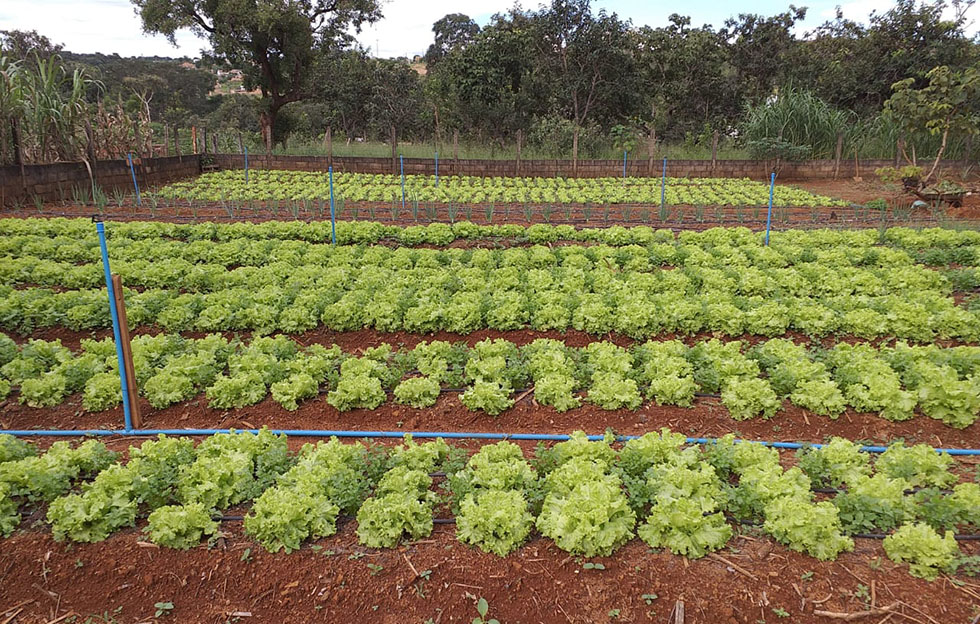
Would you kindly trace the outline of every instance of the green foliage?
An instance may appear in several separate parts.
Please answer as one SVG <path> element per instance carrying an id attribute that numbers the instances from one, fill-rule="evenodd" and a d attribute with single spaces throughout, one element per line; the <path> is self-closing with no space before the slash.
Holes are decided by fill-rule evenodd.
<path id="1" fill-rule="evenodd" d="M 340 378 L 335 389 L 328 393 L 327 402 L 340 411 L 347 411 L 357 408 L 373 409 L 385 401 L 386 394 L 382 386 L 382 380 L 386 373 L 385 365 L 377 360 L 366 357 L 346 359 L 341 365 Z"/>
<path id="2" fill-rule="evenodd" d="M 871 472 L 871 456 L 861 451 L 859 445 L 844 438 L 833 437 L 830 442 L 819 448 L 805 448 L 798 451 L 799 466 L 807 475 L 815 487 L 839 487 L 844 484 L 852 484 L 863 476 L 869 476 Z"/>
<path id="3" fill-rule="evenodd" d="M 721 394 L 722 402 L 729 410 L 732 417 L 737 420 L 744 420 L 753 418 L 760 415 L 767 419 L 775 415 L 776 411 L 781 408 L 781 403 L 769 384 L 766 380 L 758 378 L 754 379 L 734 379 L 726 383 Z"/>
<path id="4" fill-rule="evenodd" d="M 924 523 L 904 524 L 895 532 L 884 539 L 883 546 L 890 559 L 898 563 L 908 562 L 910 564 L 909 573 L 913 576 L 931 581 L 936 579 L 941 571 L 951 571 L 956 557 L 960 552 L 952 531 L 946 531 L 942 537 L 931 527 Z"/>
<path id="5" fill-rule="evenodd" d="M 9 434 L 0 434 L 0 463 L 19 460 L 27 457 L 31 457 L 37 455 L 37 450 L 35 446 L 26 441 Z"/>
<path id="6" fill-rule="evenodd" d="M 910 484 L 902 479 L 893 479 L 880 473 L 871 477 L 865 476 L 858 477 L 849 483 L 847 490 L 839 493 L 832 502 L 837 506 L 843 526 L 848 533 L 870 533 L 890 530 L 902 524 L 913 516 L 913 501 L 904 495 Z"/>
<path id="7" fill-rule="evenodd" d="M 622 489 L 622 482 L 617 476 L 608 473 L 608 465 L 600 460 L 592 460 L 580 456 L 569 459 L 548 475 L 545 484 L 546 495 L 535 525 L 542 534 L 553 539 L 559 547 L 571 553 L 590 557 L 609 554 L 633 535 L 635 516 Z"/>
<path id="8" fill-rule="evenodd" d="M 413 377 L 403 381 L 395 388 L 394 393 L 396 400 L 400 403 L 412 406 L 418 408 L 428 407 L 434 405 L 438 398 L 441 390 L 439 382 L 431 377 Z"/>
<path id="9" fill-rule="evenodd" d="M 435 462 L 449 454 L 445 443 L 440 441 L 416 446 L 409 438 L 404 447 L 396 451 L 392 459 L 394 465 L 379 481 L 373 497 L 367 499 L 357 512 L 359 542 L 370 547 L 393 547 L 405 534 L 415 540 L 431 533 L 433 525 L 432 514 L 437 495 L 429 490 L 433 481 L 426 472 L 434 469 Z"/>
<path id="10" fill-rule="evenodd" d="M 484 551 L 504 556 L 518 547 L 526 540 L 534 523 L 534 517 L 528 510 L 528 502 L 524 493 L 518 490 L 508 490 L 491 489 L 467 494 L 460 504 L 460 510 L 457 516 L 457 536 L 460 541 L 478 546 Z"/>
<path id="11" fill-rule="evenodd" d="M 245 530 L 272 553 L 284 548 L 287 553 L 299 548 L 303 540 L 331 535 L 336 532 L 336 521 L 339 513 L 354 513 L 367 494 L 370 483 L 367 473 L 367 450 L 360 444 L 344 445 L 334 438 L 327 442 L 304 446 L 298 463 L 279 478 L 275 486 L 264 491 L 256 500 L 245 520 Z"/>
<path id="12" fill-rule="evenodd" d="M 765 519 L 764 527 L 773 537 L 793 550 L 806 553 L 821 560 L 834 560 L 840 552 L 853 550 L 854 545 L 852 540 L 842 534 L 837 508 L 829 502 L 812 503 L 805 499 L 793 496 L 782 496 L 772 500 L 765 508 Z"/>
<path id="13" fill-rule="evenodd" d="M 145 530 L 151 542 L 167 547 L 186 550 L 198 545 L 204 535 L 214 535 L 218 529 L 217 521 L 212 520 L 209 510 L 199 502 L 182 505 L 174 505 L 159 507 L 149 515 L 148 524 Z"/>
<path id="14" fill-rule="evenodd" d="M 907 447 L 901 442 L 896 442 L 880 455 L 874 465 L 877 471 L 893 479 L 904 479 L 912 487 L 930 486 L 943 487 L 951 485 L 957 481 L 957 477 L 948 470 L 955 462 L 947 453 L 937 453 L 933 448 L 923 444 Z"/>

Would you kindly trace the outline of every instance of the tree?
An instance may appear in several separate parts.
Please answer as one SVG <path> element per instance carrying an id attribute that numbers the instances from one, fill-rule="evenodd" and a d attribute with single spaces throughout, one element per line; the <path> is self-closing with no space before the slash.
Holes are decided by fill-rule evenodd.
<path id="1" fill-rule="evenodd" d="M 737 18 L 729 18 L 720 33 L 729 43 L 731 62 L 738 76 L 738 82 L 748 103 L 757 103 L 770 95 L 773 87 L 786 82 L 791 68 L 796 66 L 799 43 L 792 31 L 795 24 L 805 18 L 807 8 L 790 5 L 788 11 L 769 17 L 753 14 L 741 14 Z"/>
<path id="2" fill-rule="evenodd" d="M 63 46 L 59 44 L 53 44 L 48 37 L 40 34 L 35 30 L 28 31 L 16 30 L 0 30 L 0 53 L 13 60 L 33 60 L 35 55 L 44 60 L 62 51 Z"/>
<path id="3" fill-rule="evenodd" d="M 573 123 L 573 169 L 577 163 L 579 137 L 583 124 L 599 111 L 607 117 L 622 117 L 629 112 L 629 103 L 635 90 L 631 82 L 635 74 L 628 33 L 628 24 L 620 21 L 616 15 L 601 11 L 595 15 L 591 13 L 590 0 L 552 0 L 551 5 L 532 15 L 538 67 L 542 77 L 553 82 L 553 91 L 562 114 Z"/>
<path id="4" fill-rule="evenodd" d="M 708 25 L 692 29 L 690 18 L 673 13 L 668 26 L 654 29 L 645 26 L 634 33 L 637 61 L 646 100 L 643 106 L 645 120 L 649 130 L 671 140 L 683 139 L 688 133 L 702 132 L 706 127 L 726 129 L 733 124 L 742 111 L 743 106 L 735 75 L 731 67 L 729 50 L 724 39 Z"/>
<path id="5" fill-rule="evenodd" d="M 967 22 L 966 10 L 973 5 L 973 0 L 958 1 L 948 4 L 942 0 L 918 3 L 914 0 L 897 0 L 893 7 L 883 13 L 872 12 L 867 26 L 845 19 L 839 10 L 835 19 L 827 21 L 803 38 L 796 85 L 807 85 L 820 97 L 835 106 L 850 109 L 863 116 L 877 114 L 891 94 L 893 83 L 913 76 L 920 87 L 926 83 L 925 75 L 934 67 L 946 65 L 953 69 L 962 69 L 977 61 L 979 48 L 966 33 Z M 951 18 L 947 17 L 950 5 L 954 9 Z"/>
<path id="6" fill-rule="evenodd" d="M 210 42 L 214 59 L 245 70 L 249 84 L 257 84 L 262 91 L 264 109 L 260 115 L 263 138 L 267 151 L 272 150 L 277 113 L 287 104 L 309 98 L 312 91 L 310 76 L 316 74 L 312 69 L 326 52 L 350 45 L 352 28 L 358 30 L 363 23 L 375 21 L 381 17 L 379 0 L 131 0 L 138 7 L 145 32 L 164 33 L 173 43 L 176 30 L 187 27 Z"/>
<path id="7" fill-rule="evenodd" d="M 498 14 L 465 46 L 454 47 L 426 76 L 427 92 L 435 109 L 439 111 L 440 124 L 463 131 L 491 137 L 501 142 L 518 130 L 525 130 L 535 115 L 546 113 L 550 98 L 541 81 L 535 79 L 535 57 L 527 52 L 533 49 L 533 34 L 528 16 L 515 10 L 508 14 Z"/>
<path id="8" fill-rule="evenodd" d="M 419 75 L 406 61 L 398 59 L 375 59 L 375 73 L 372 88 L 372 93 L 368 105 L 380 135 L 386 131 L 390 132 L 393 164 L 397 156 L 397 146 L 399 130 L 409 127 L 413 119 L 417 119 L 421 104 L 421 93 Z"/>
<path id="9" fill-rule="evenodd" d="M 885 110 L 895 118 L 909 134 L 923 132 L 941 136 L 941 144 L 932 167 L 924 180 L 929 180 L 936 171 L 948 143 L 948 139 L 951 132 L 975 135 L 980 131 L 980 121 L 977 116 L 980 111 L 980 65 L 975 65 L 959 73 L 946 66 L 937 67 L 927 73 L 928 86 L 916 89 L 914 77 L 901 80 L 893 85 L 894 94 L 885 104 Z"/>
<path id="10" fill-rule="evenodd" d="M 434 43 L 430 45 L 424 57 L 427 67 L 433 67 L 443 58 L 453 50 L 464 46 L 473 40 L 480 31 L 479 25 L 466 15 L 459 13 L 453 13 L 445 16 L 434 23 L 432 30 L 435 36 Z"/>

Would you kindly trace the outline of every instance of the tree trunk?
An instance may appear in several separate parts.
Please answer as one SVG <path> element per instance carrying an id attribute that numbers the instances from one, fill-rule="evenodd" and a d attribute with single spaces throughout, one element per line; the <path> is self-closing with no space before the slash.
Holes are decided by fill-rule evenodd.
<path id="1" fill-rule="evenodd" d="M 924 178 L 923 182 L 926 182 L 930 180 L 936 172 L 939 166 L 942 157 L 947 146 L 949 131 L 948 126 L 943 132 L 941 145 L 936 157 L 933 165 L 927 176 Z"/>
<path id="2" fill-rule="evenodd" d="M 896 142 L 895 163 L 894 162 L 896 169 L 900 164 L 900 158 L 903 157 L 911 164 L 911 162 L 908 156 L 905 151 L 905 143 L 903 138 L 899 137 Z"/>
<path id="3" fill-rule="evenodd" d="M 652 176 L 655 170 L 654 163 L 656 152 L 656 129 L 651 125 L 648 137 L 648 173 Z"/>
<path id="4" fill-rule="evenodd" d="M 244 155 L 244 148 L 242 135 L 240 129 L 238 132 L 238 138 L 239 152 Z"/>
<path id="5" fill-rule="evenodd" d="M 516 162 L 515 175 L 520 176 L 521 153 L 522 143 L 522 130 L 518 129 L 517 132 L 517 141 Z"/>
<path id="6" fill-rule="evenodd" d="M 963 158 L 963 177 L 966 177 L 970 168 L 973 143 L 973 135 L 969 133 L 966 137 L 965 142 Z"/>
<path id="7" fill-rule="evenodd" d="M 579 128 L 578 124 L 575 124 L 573 130 L 572 162 L 572 172 L 573 176 L 577 175 L 578 148 L 579 136 Z"/>
<path id="8" fill-rule="evenodd" d="M 837 136 L 837 141 L 835 151 L 834 179 L 838 178 L 840 164 L 843 152 L 843 132 L 839 132 Z"/>
<path id="9" fill-rule="evenodd" d="M 454 129 L 453 138 L 453 157 L 454 161 L 458 161 L 458 142 L 459 134 L 458 129 Z"/>
<path id="10" fill-rule="evenodd" d="M 169 135 L 169 126 L 165 123 L 163 124 L 164 130 L 164 156 L 169 157 L 170 142 Z"/>
<path id="11" fill-rule="evenodd" d="M 399 173 L 397 158 L 397 131 L 395 126 L 393 123 L 390 127 L 391 159 L 392 157 L 392 169 L 395 174 Z"/>
<path id="12" fill-rule="evenodd" d="M 191 130 L 191 144 L 192 154 L 198 154 L 197 131 L 196 126 L 192 125 Z"/>
<path id="13" fill-rule="evenodd" d="M 262 137 L 266 150 L 266 155 L 271 155 L 273 136 L 273 126 L 275 118 L 275 114 L 270 110 L 264 111 L 260 114 L 260 124 Z"/>
<path id="14" fill-rule="evenodd" d="M 717 151 L 719 139 L 719 131 L 716 130 L 713 135 L 712 146 L 712 154 L 711 159 L 712 163 L 711 165 L 712 173 L 714 173 L 716 167 L 717 157 Z"/>
<path id="15" fill-rule="evenodd" d="M 179 139 L 179 127 L 175 122 L 173 129 L 173 138 L 175 151 L 175 155 L 179 158 L 181 157 L 181 153 Z"/>

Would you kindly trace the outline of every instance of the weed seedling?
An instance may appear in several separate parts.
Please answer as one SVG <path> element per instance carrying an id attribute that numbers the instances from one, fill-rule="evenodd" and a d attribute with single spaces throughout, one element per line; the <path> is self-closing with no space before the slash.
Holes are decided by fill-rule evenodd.
<path id="1" fill-rule="evenodd" d="M 780 618 L 786 618 L 790 616 L 790 613 L 781 607 L 776 607 L 772 609 L 772 610 L 775 615 Z"/>
<path id="2" fill-rule="evenodd" d="M 170 615 L 175 606 L 172 601 L 168 601 L 166 602 L 158 602 L 154 604 L 155 610 L 155 617 L 159 618 L 159 617 L 163 616 Z"/>
<path id="3" fill-rule="evenodd" d="M 498 620 L 493 618 L 489 619 L 486 619 L 489 611 L 489 605 L 485 598 L 480 597 L 476 606 L 479 616 L 472 620 L 472 624 L 499 624 Z"/>

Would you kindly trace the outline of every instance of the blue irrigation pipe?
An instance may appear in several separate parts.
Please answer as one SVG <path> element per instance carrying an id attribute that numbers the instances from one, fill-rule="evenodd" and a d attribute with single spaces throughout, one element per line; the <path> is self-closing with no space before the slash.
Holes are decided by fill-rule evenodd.
<path id="1" fill-rule="evenodd" d="M 401 176 L 401 192 L 402 210 L 406 209 L 405 208 L 405 178 L 403 160 L 403 155 L 399 155 L 400 168 Z"/>
<path id="2" fill-rule="evenodd" d="M 439 163 L 438 150 L 435 153 L 435 187 L 438 188 L 439 182 Z"/>
<path id="3" fill-rule="evenodd" d="M 666 174 L 667 164 L 667 160 L 666 156 L 663 160 L 662 180 L 661 195 L 661 209 L 663 209 L 665 205 Z"/>
<path id="4" fill-rule="evenodd" d="M 410 435 L 414 438 L 538 441 L 565 441 L 571 439 L 568 434 L 463 432 L 406 431 L 313 430 L 296 429 L 269 429 L 272 434 L 302 437 L 377 438 L 389 438 L 398 439 Z M 257 434 L 260 430 L 256 429 L 132 429 L 128 430 L 88 429 L 84 430 L 0 430 L 0 434 L 8 434 L 18 436 L 65 436 L 69 437 L 88 436 L 140 436 L 171 435 L 202 436 L 236 432 Z M 791 442 L 752 441 L 738 439 L 737 442 L 756 443 L 779 449 L 822 448 L 823 444 L 811 444 Z M 980 456 L 980 449 L 938 448 L 935 451 L 955 456 Z M 715 438 L 689 438 L 685 441 L 690 444 L 711 444 L 717 442 Z M 861 450 L 871 453 L 882 453 L 888 449 L 884 446 L 862 446 Z M 637 435 L 622 435 L 615 438 L 620 441 L 626 441 L 642 437 Z M 602 441 L 605 435 L 593 434 L 586 437 L 591 441 Z"/>
<path id="5" fill-rule="evenodd" d="M 774 191 L 774 185 L 776 173 L 772 171 L 770 181 L 769 200 L 767 217 L 765 241 L 765 245 L 768 246 L 770 237 L 771 221 L 773 205 Z"/>
<path id="6" fill-rule="evenodd" d="M 102 260 L 107 288 L 115 344 L 120 378 L 124 413 L 124 425 L 126 433 L 132 430 L 131 408 L 129 398 L 128 383 L 124 361 L 119 322 L 115 299 L 114 287 L 112 281 L 106 242 L 104 222 L 97 220 L 96 226 L 100 244 Z"/>
<path id="7" fill-rule="evenodd" d="M 336 238 L 335 207 L 333 185 L 333 181 L 332 166 L 328 168 L 329 183 L 330 205 L 331 226 L 332 240 L 332 244 L 336 245 L 337 241 Z"/>
<path id="8" fill-rule="evenodd" d="M 137 205 L 141 207 L 141 197 L 137 179 L 135 174 L 135 170 L 134 165 L 131 154 L 127 154 L 127 159 L 131 173 L 132 178 L 137 199 Z"/>
<path id="9" fill-rule="evenodd" d="M 247 145 L 244 149 L 244 158 L 245 176 L 245 180 L 247 184 L 249 180 L 248 154 Z"/>

